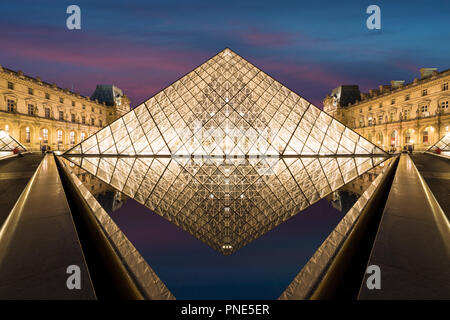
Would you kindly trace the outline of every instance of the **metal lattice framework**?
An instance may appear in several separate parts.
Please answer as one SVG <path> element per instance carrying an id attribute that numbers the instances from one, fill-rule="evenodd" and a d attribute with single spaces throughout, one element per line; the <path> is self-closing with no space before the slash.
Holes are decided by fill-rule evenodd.
<path id="1" fill-rule="evenodd" d="M 438 149 L 438 148 L 442 151 L 450 151 L 450 133 L 447 133 L 443 138 L 429 148 L 427 151 L 434 151 Z"/>
<path id="2" fill-rule="evenodd" d="M 385 160 L 388 156 L 385 152 L 278 82 L 229 49 L 225 49 L 185 76 L 64 154 L 71 161 L 185 230 L 224 254 L 230 254 L 337 189 Z"/>
<path id="3" fill-rule="evenodd" d="M 9 135 L 9 134 L 2 130 L 0 130 L 0 151 L 12 151 L 17 148 L 20 151 L 26 151 L 26 148 L 16 140 Z"/>

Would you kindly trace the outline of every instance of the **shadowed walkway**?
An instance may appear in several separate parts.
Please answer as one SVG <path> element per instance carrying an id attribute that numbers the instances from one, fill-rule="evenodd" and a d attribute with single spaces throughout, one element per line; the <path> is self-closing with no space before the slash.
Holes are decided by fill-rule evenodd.
<path id="1" fill-rule="evenodd" d="M 42 158 L 40 152 L 35 154 L 25 154 L 24 157 L 15 157 L 3 160 L 0 161 L 0 227 L 2 226 L 7 217 L 29 180 L 36 170 Z"/>
<path id="2" fill-rule="evenodd" d="M 428 186 L 419 173 L 409 155 L 402 154 L 389 195 L 368 265 L 376 265 L 380 267 L 381 273 L 381 290 L 369 290 L 366 285 L 367 273 L 362 284 L 359 299 L 450 299 L 450 225 L 443 211 L 433 196 Z M 438 160 L 432 156 L 427 160 L 427 164 Z"/>
<path id="3" fill-rule="evenodd" d="M 415 165 L 433 193 L 447 217 L 450 221 L 450 160 L 427 154 L 413 154 L 411 157 Z"/>

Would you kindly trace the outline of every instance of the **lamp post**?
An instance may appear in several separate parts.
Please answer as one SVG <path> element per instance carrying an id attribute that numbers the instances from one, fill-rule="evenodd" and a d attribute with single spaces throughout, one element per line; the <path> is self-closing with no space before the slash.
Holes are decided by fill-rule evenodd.
<path id="1" fill-rule="evenodd" d="M 42 137 L 39 137 L 39 140 L 40 146 L 39 150 L 42 151 Z"/>

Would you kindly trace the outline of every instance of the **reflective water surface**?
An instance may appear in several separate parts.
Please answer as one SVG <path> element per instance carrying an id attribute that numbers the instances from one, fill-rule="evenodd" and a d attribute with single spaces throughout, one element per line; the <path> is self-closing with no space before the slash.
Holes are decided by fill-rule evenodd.
<path id="1" fill-rule="evenodd" d="M 281 294 L 348 210 L 381 170 L 377 167 L 319 201 L 242 248 L 230 255 L 224 255 L 194 237 L 163 217 L 151 211 L 146 207 L 114 189 L 84 170 L 72 165 L 72 169 L 94 195 L 174 295 L 178 299 L 275 299 Z"/>

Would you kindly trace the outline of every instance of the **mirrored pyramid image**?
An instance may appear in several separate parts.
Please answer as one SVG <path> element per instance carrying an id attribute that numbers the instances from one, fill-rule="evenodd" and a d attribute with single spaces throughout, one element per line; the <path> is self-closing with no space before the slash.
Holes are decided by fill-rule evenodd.
<path id="1" fill-rule="evenodd" d="M 9 134 L 2 130 L 0 130 L 0 151 L 12 151 L 17 148 L 20 151 L 26 151 L 26 148 L 16 140 L 9 135 Z"/>
<path id="2" fill-rule="evenodd" d="M 225 255 L 232 253 L 379 164 L 389 157 L 387 153 L 342 124 L 235 53 L 227 48 L 131 111 L 65 153 L 64 157 L 150 209 Z"/>

